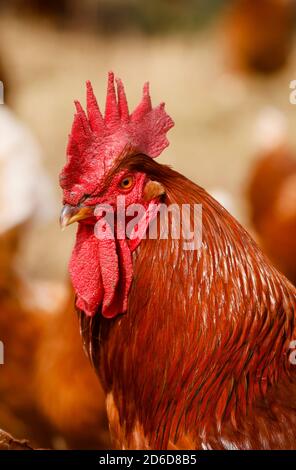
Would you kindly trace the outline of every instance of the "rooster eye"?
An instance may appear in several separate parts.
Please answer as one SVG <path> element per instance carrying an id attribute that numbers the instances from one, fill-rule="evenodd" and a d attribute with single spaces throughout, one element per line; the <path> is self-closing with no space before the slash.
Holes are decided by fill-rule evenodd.
<path id="1" fill-rule="evenodd" d="M 128 175 L 130 176 L 126 176 L 121 180 L 120 184 L 120 188 L 126 190 L 131 188 L 134 180 L 132 175 Z"/>

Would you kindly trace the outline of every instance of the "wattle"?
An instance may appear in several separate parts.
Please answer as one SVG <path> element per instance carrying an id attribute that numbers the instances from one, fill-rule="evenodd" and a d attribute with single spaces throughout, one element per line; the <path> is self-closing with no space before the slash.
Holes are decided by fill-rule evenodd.
<path id="1" fill-rule="evenodd" d="M 132 267 L 131 252 L 126 240 L 110 239 L 106 231 L 106 238 L 102 240 L 98 240 L 94 233 L 94 226 L 89 224 L 79 224 L 77 233 L 75 246 L 73 250 L 70 262 L 69 269 L 74 289 L 77 295 L 76 306 L 87 315 L 91 316 L 95 315 L 100 307 L 103 316 L 111 318 L 119 314 L 124 313 L 127 309 L 127 300 L 133 273 Z"/>
<path id="2" fill-rule="evenodd" d="M 133 276 L 132 253 L 141 242 L 151 221 L 155 218 L 158 208 L 158 200 L 153 200 L 150 207 L 147 203 L 146 212 L 137 225 L 137 229 L 131 239 L 123 239 L 113 238 L 110 227 L 106 223 L 104 236 L 100 235 L 100 239 L 95 236 L 95 225 L 91 223 L 80 223 L 77 231 L 76 240 L 69 265 L 69 269 L 74 289 L 77 297 L 76 306 L 88 316 L 93 316 L 100 311 L 105 318 L 112 318 L 127 311 L 128 303 L 128 296 Z"/>

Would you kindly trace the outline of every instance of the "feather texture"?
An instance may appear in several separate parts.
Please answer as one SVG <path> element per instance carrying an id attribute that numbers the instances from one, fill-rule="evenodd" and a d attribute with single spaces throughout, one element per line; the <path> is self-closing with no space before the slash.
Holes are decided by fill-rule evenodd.
<path id="1" fill-rule="evenodd" d="M 114 442 L 121 448 L 148 448 L 153 449 L 182 448 L 199 449 L 206 448 L 219 449 L 230 448 L 247 449 L 294 448 L 296 439 L 295 429 L 296 419 L 296 387 L 294 366 L 289 362 L 289 343 L 295 336 L 295 324 L 296 292 L 293 286 L 273 268 L 248 234 L 230 214 L 202 189 L 172 170 L 158 164 L 148 157 L 127 157 L 121 165 L 128 169 L 145 172 L 150 179 L 158 181 L 166 190 L 165 203 L 203 203 L 203 238 L 201 251 L 184 251 L 180 240 L 143 240 L 133 255 L 134 278 L 130 293 L 127 313 L 110 321 L 98 315 L 90 319 L 80 312 L 81 332 L 92 362 L 100 374 L 108 399 L 108 411 Z"/>

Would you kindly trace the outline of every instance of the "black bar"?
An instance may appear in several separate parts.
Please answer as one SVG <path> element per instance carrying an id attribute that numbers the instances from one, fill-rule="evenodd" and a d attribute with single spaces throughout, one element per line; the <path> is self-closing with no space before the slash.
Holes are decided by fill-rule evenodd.
<path id="1" fill-rule="evenodd" d="M 284 466 L 294 464 L 296 460 L 296 453 L 293 451 L 48 451 L 42 450 L 32 451 L 4 451 L 0 452 L 0 468 L 7 469 L 12 468 L 17 465 L 17 469 L 28 468 L 54 468 L 56 466 L 64 468 L 110 468 L 132 469 L 139 468 L 159 468 L 159 466 L 171 468 L 175 465 L 181 467 L 194 468 L 209 468 L 215 466 L 218 470 L 220 465 L 227 464 L 227 470 L 231 468 L 239 470 L 243 467 L 250 469 L 250 464 L 259 465 L 277 465 L 281 468 L 288 468 Z"/>

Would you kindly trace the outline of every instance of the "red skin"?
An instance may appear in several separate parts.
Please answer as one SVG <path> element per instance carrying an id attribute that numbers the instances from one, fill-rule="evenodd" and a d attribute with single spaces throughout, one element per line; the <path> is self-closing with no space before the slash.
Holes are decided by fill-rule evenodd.
<path id="1" fill-rule="evenodd" d="M 122 82 L 117 79 L 117 97 L 115 90 L 113 73 L 109 73 L 105 117 L 103 118 L 89 82 L 87 84 L 87 117 L 80 104 L 76 103 L 77 112 L 75 116 L 67 150 L 67 162 L 60 175 L 60 184 L 63 189 L 64 203 L 74 206 L 81 204 L 94 207 L 106 202 L 115 208 L 118 195 L 126 195 L 126 205 L 141 201 L 145 175 L 138 173 L 134 178 L 133 186 L 126 192 L 119 189 L 120 182 L 125 176 L 126 172 L 118 173 L 113 181 L 108 181 L 108 170 L 119 164 L 126 154 L 144 152 L 155 158 L 169 144 L 165 134 L 174 124 L 172 120 L 164 111 L 164 103 L 153 109 L 147 83 L 144 87 L 142 101 L 130 115 Z M 92 316 L 96 313 L 98 306 L 102 304 L 102 312 L 104 316 L 111 318 L 126 311 L 128 294 L 132 279 L 131 248 L 126 240 L 107 239 L 97 241 L 92 224 L 96 221 L 92 220 L 81 224 L 78 231 L 76 242 L 70 262 L 70 272 L 77 299 L 76 303 L 77 307 L 84 310 L 87 315 Z M 119 276 L 122 283 L 119 289 Z"/>

